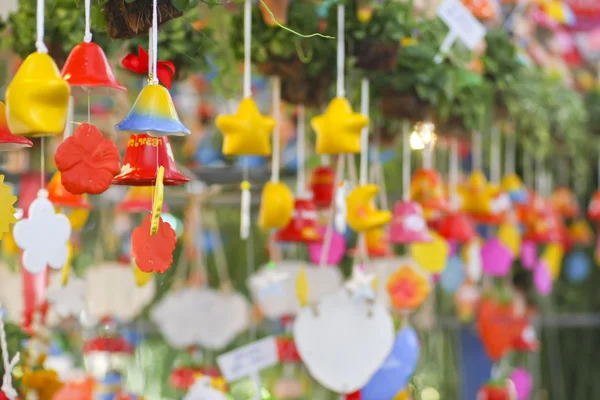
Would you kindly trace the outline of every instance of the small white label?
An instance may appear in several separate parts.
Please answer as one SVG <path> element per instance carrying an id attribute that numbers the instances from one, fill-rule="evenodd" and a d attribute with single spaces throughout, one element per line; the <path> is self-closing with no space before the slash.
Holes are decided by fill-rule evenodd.
<path id="1" fill-rule="evenodd" d="M 448 26 L 451 32 L 459 38 L 469 49 L 473 50 L 480 42 L 484 37 L 486 33 L 486 29 L 459 0 L 445 0 L 438 9 L 437 14 Z"/>
<path id="2" fill-rule="evenodd" d="M 223 375 L 228 382 L 232 382 L 241 378 L 250 376 L 261 370 L 277 364 L 279 362 L 276 342 L 274 337 L 270 336 L 222 355 L 218 357 L 217 361 L 220 369 Z"/>

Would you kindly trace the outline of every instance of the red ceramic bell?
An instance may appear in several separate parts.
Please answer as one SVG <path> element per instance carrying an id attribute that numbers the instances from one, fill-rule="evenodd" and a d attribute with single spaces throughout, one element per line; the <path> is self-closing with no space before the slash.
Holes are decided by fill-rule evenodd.
<path id="1" fill-rule="evenodd" d="M 428 220 L 436 217 L 441 212 L 447 211 L 449 206 L 445 193 L 440 173 L 435 170 L 425 169 L 419 169 L 413 176 L 411 181 L 410 194 L 411 199 L 421 205 L 423 209 L 425 217 Z"/>
<path id="2" fill-rule="evenodd" d="M 531 209 L 531 214 L 526 224 L 526 228 L 523 239 L 528 240 L 538 243 L 549 243 L 562 242 L 566 230 L 562 221 L 558 215 L 553 210 L 547 202 L 543 200 L 539 200 L 536 206 Z"/>
<path id="3" fill-rule="evenodd" d="M 540 344 L 539 340 L 537 338 L 535 331 L 532 326 L 527 326 L 522 332 L 521 334 L 514 339 L 512 346 L 514 351 L 529 352 L 535 352 L 539 350 Z"/>
<path id="4" fill-rule="evenodd" d="M 30 140 L 23 136 L 17 136 L 13 135 L 8 127 L 6 120 L 6 115 L 5 104 L 2 102 L 0 102 L 0 152 L 7 151 L 14 151 L 22 149 L 28 147 L 32 147 L 33 144 Z"/>
<path id="5" fill-rule="evenodd" d="M 294 341 L 292 338 L 284 337 L 277 337 L 276 341 L 279 361 L 285 363 L 299 363 L 302 361 L 297 349 Z"/>
<path id="6" fill-rule="evenodd" d="M 317 228 L 317 213 L 315 205 L 311 200 L 298 198 L 295 202 L 295 208 L 290 223 L 278 232 L 275 238 L 277 241 L 286 242 L 298 242 L 302 243 L 317 242 L 323 240 Z"/>
<path id="7" fill-rule="evenodd" d="M 170 144 L 167 137 L 152 137 L 146 134 L 132 134 L 128 142 L 121 173 L 114 178 L 113 184 L 117 185 L 140 186 L 153 186 L 156 180 L 157 170 L 159 166 L 165 167 L 163 185 L 172 186 L 181 185 L 189 182 L 189 179 L 179 172 L 176 165 Z"/>
<path id="8" fill-rule="evenodd" d="M 320 209 L 327 208 L 330 206 L 334 196 L 335 190 L 335 172 L 331 167 L 325 166 L 320 166 L 313 170 L 310 184 L 310 188 L 313 194 L 313 201 L 316 207 Z"/>
<path id="9" fill-rule="evenodd" d="M 124 91 L 128 90 L 116 80 L 111 67 L 102 48 L 94 42 L 82 42 L 74 47 L 68 57 L 64 65 L 62 72 L 63 79 L 66 80 L 73 89 L 79 89 L 80 94 L 93 89 L 96 93 L 110 93 L 116 91 Z M 73 94 L 78 94 L 75 90 Z"/>
<path id="10" fill-rule="evenodd" d="M 138 187 L 131 187 L 128 191 L 123 200 L 117 207 L 117 211 L 122 211 L 134 213 L 152 212 L 152 207 L 153 193 L 154 187 L 150 186 L 140 186 Z M 169 212 L 168 205 L 163 202 L 162 211 L 165 212 Z"/>
<path id="11" fill-rule="evenodd" d="M 553 206 L 558 213 L 564 217 L 569 218 L 573 218 L 577 216 L 580 211 L 576 195 L 575 194 L 572 189 L 563 186 L 556 189 L 553 193 L 551 198 L 551 202 Z"/>
<path id="12" fill-rule="evenodd" d="M 418 242 L 427 242 L 431 241 L 431 236 L 429 233 L 427 225 L 423 215 L 423 211 L 420 205 L 411 201 L 398 201 L 394 207 L 392 219 L 390 226 L 389 242 L 402 244 Z"/>
<path id="13" fill-rule="evenodd" d="M 91 209 L 92 207 L 88 201 L 86 195 L 75 195 L 66 190 L 62 184 L 60 172 L 56 172 L 47 187 L 48 193 L 48 198 L 55 207 L 72 208 L 76 209 L 78 208 Z"/>
<path id="14" fill-rule="evenodd" d="M 469 217 L 464 214 L 458 212 L 454 212 L 446 215 L 440 222 L 438 229 L 439 234 L 447 240 L 462 243 L 466 243 L 475 237 L 476 233 Z"/>
<path id="15" fill-rule="evenodd" d="M 600 190 L 597 190 L 594 194 L 591 201 L 590 202 L 587 212 L 589 219 L 595 222 L 600 222 Z"/>

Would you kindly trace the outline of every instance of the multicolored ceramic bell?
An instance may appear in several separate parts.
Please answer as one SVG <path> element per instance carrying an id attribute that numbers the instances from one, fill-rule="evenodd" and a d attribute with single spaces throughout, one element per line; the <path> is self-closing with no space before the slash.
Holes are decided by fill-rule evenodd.
<path id="1" fill-rule="evenodd" d="M 315 205 L 311 200 L 299 198 L 295 200 L 295 206 L 292 218 L 288 225 L 277 233 L 274 239 L 281 242 L 289 242 L 304 243 L 317 242 L 322 240 L 322 236 L 319 232 L 317 224 L 317 213 Z"/>
<path id="2" fill-rule="evenodd" d="M 67 191 L 62 184 L 60 172 L 56 172 L 48 184 L 47 188 L 48 192 L 48 200 L 56 207 L 78 209 L 91 209 L 92 207 L 88 200 L 87 195 L 75 195 Z"/>
<path id="3" fill-rule="evenodd" d="M 169 186 L 183 185 L 190 180 L 179 172 L 175 162 L 172 150 L 167 137 L 156 138 L 145 134 L 132 134 L 129 138 L 123 162 L 121 173 L 114 178 L 113 184 L 117 185 L 138 186 L 152 186 L 156 183 L 157 170 L 159 166 L 163 166 L 165 170 L 163 184 Z"/>
<path id="4" fill-rule="evenodd" d="M 313 201 L 318 209 L 322 209 L 329 208 L 333 200 L 335 192 L 335 171 L 330 166 L 319 166 L 313 170 L 310 182 L 310 189 L 313 194 Z"/>
<path id="5" fill-rule="evenodd" d="M 36 52 L 29 55 L 21 65 L 6 91 L 6 118 L 9 130 L 15 135 L 37 137 L 63 134 L 67 119 L 70 90 L 69 86 L 65 80 L 61 78 L 59 71 L 53 59 L 47 54 Z"/>
<path id="6" fill-rule="evenodd" d="M 280 229 L 288 225 L 291 219 L 294 208 L 294 198 L 290 189 L 283 182 L 267 182 L 263 189 L 259 214 L 259 226 L 263 229 Z"/>
<path id="7" fill-rule="evenodd" d="M 551 203 L 556 211 L 562 216 L 566 218 L 573 218 L 580 214 L 580 210 L 579 205 L 575 194 L 573 190 L 567 187 L 563 186 L 554 190 L 551 197 Z"/>
<path id="8" fill-rule="evenodd" d="M 63 67 L 62 74 L 64 80 L 71 86 L 74 95 L 83 94 L 87 93 L 91 90 L 96 94 L 111 94 L 116 91 L 126 91 L 127 89 L 119 83 L 115 77 L 111 67 L 102 48 L 98 44 L 91 42 L 82 42 L 74 47 L 68 57 Z"/>
<path id="9" fill-rule="evenodd" d="M 29 147 L 32 147 L 33 143 L 28 139 L 22 136 L 16 136 L 11 133 L 6 122 L 6 111 L 4 103 L 0 101 L 0 152 L 9 151 L 14 151 Z"/>
<path id="10" fill-rule="evenodd" d="M 593 195 L 592 199 L 589 204 L 587 212 L 588 218 L 592 221 L 596 222 L 600 222 L 600 190 L 597 190 Z"/>
<path id="11" fill-rule="evenodd" d="M 389 239 L 391 243 L 404 244 L 419 242 L 427 242 L 431 241 L 431 236 L 428 229 L 427 224 L 423 215 L 423 211 L 420 205 L 412 201 L 397 201 L 393 209 L 392 220 L 390 226 Z"/>
<path id="12" fill-rule="evenodd" d="M 476 233 L 471 220 L 467 215 L 459 212 L 453 212 L 444 216 L 440 222 L 438 228 L 438 233 L 448 241 L 455 241 L 461 243 L 466 243 L 475 237 Z"/>
<path id="13" fill-rule="evenodd" d="M 536 243 L 545 243 L 562 242 L 564 231 L 561 230 L 561 221 L 557 214 L 554 213 L 551 206 L 546 200 L 539 199 L 535 207 L 530 210 L 530 216 L 526 224 L 526 228 L 523 238 Z"/>
<path id="14" fill-rule="evenodd" d="M 142 89 L 129 113 L 120 123 L 115 126 L 118 131 L 145 132 L 152 136 L 160 137 L 172 135 L 180 136 L 189 135 L 191 131 L 181 123 L 169 91 L 163 86 L 159 84 L 150 84 Z"/>
<path id="15" fill-rule="evenodd" d="M 356 186 L 346 199 L 346 218 L 349 226 L 356 232 L 365 232 L 382 227 L 391 221 L 391 214 L 389 211 L 377 210 L 374 205 L 373 198 L 377 193 L 379 189 L 378 185 L 372 184 Z"/>
<path id="16" fill-rule="evenodd" d="M 152 206 L 154 186 L 134 186 L 129 189 L 121 202 L 117 206 L 117 210 L 133 213 L 143 213 L 152 211 Z M 162 211 L 165 212 L 169 212 L 168 205 L 163 202 Z"/>
<path id="17" fill-rule="evenodd" d="M 427 220 L 437 217 L 440 212 L 447 212 L 449 205 L 445 193 L 441 177 L 436 170 L 424 169 L 420 169 L 412 176 L 410 191 L 410 198 L 417 203 L 423 208 L 424 215 Z"/>

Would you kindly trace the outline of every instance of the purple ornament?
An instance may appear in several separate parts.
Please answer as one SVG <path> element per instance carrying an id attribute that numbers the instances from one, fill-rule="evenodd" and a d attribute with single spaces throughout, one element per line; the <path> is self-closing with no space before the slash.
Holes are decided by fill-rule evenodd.
<path id="1" fill-rule="evenodd" d="M 514 384 L 516 390 L 517 396 L 517 400 L 528 400 L 530 397 L 530 393 L 532 389 L 533 384 L 533 380 L 530 373 L 524 368 L 516 368 L 511 375 L 510 379 Z"/>
<path id="2" fill-rule="evenodd" d="M 521 249 L 521 262 L 524 268 L 528 270 L 532 270 L 536 262 L 537 256 L 536 251 L 537 253 L 536 244 L 532 241 L 523 241 Z"/>
<path id="3" fill-rule="evenodd" d="M 551 292 L 552 288 L 552 280 L 549 268 L 543 260 L 539 260 L 536 264 L 534 268 L 533 277 L 534 284 L 538 292 L 542 295 L 547 295 Z"/>
<path id="4" fill-rule="evenodd" d="M 481 249 L 481 253 L 483 270 L 486 275 L 499 277 L 507 275 L 510 271 L 511 266 L 514 259 L 512 252 L 497 238 L 493 238 L 488 240 L 487 240 Z"/>

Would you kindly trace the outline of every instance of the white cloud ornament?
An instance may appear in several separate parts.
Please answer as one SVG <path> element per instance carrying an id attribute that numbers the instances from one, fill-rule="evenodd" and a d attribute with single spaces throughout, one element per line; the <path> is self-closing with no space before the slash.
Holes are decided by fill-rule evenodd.
<path id="1" fill-rule="evenodd" d="M 68 261 L 68 248 L 67 244 L 71 233 L 71 226 L 68 218 L 64 215 L 56 212 L 54 207 L 47 197 L 47 190 L 39 190 L 37 198 L 31 204 L 29 208 L 28 217 L 20 220 L 15 224 L 13 231 L 14 240 L 18 247 L 23 250 L 23 265 L 28 272 L 36 274 L 42 272 L 47 265 L 54 269 L 60 269 Z"/>

